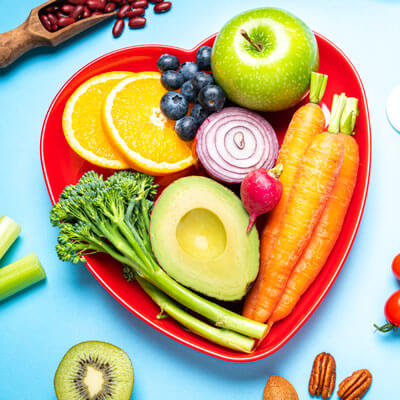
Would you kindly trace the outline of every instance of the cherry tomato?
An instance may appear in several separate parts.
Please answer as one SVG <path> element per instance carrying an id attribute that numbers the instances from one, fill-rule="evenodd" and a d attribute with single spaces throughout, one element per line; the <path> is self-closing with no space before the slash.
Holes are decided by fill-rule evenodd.
<path id="1" fill-rule="evenodd" d="M 392 270 L 397 279 L 400 280 L 400 254 L 398 254 L 394 259 L 392 263 Z"/>
<path id="2" fill-rule="evenodd" d="M 400 290 L 398 290 L 388 299 L 385 305 L 385 315 L 388 322 L 393 325 L 397 327 L 400 327 Z"/>

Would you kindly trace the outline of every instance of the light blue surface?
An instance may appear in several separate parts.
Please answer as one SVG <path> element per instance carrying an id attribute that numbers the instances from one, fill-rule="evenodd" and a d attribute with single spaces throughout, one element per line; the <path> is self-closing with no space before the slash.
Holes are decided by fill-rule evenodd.
<path id="1" fill-rule="evenodd" d="M 289 379 L 298 391 L 300 399 L 308 399 L 307 382 L 313 358 L 319 351 L 329 351 L 336 357 L 339 381 L 358 368 L 369 368 L 375 377 L 368 399 L 398 398 L 400 337 L 377 335 L 371 325 L 375 322 L 384 323 L 383 308 L 386 298 L 399 287 L 389 270 L 393 255 L 400 251 L 399 229 L 400 136 L 393 131 L 385 117 L 385 101 L 392 87 L 400 83 L 399 71 L 400 1 L 356 0 L 315 1 L 277 0 L 267 2 L 262 0 L 175 0 L 172 11 L 160 17 L 148 11 L 148 25 L 144 30 L 134 31 L 127 29 L 117 41 L 112 38 L 110 22 L 55 49 L 39 49 L 24 57 L 12 67 L 0 73 L 0 212 L 17 220 L 24 227 L 21 236 L 3 261 L 2 266 L 35 250 L 47 272 L 47 282 L 0 304 L 0 400 L 55 399 L 52 381 L 57 365 L 67 349 L 78 342 L 92 339 L 108 341 L 123 348 L 132 359 L 135 369 L 134 399 L 211 399 L 261 399 L 263 388 L 269 374 L 279 374 Z M 373 133 L 373 164 L 369 196 L 360 230 L 350 255 L 341 274 L 322 305 L 298 334 L 282 349 L 270 358 L 250 364 L 232 364 L 208 357 L 168 339 L 138 320 L 109 296 L 82 265 L 75 266 L 59 261 L 54 250 L 57 232 L 47 221 L 50 204 L 42 175 L 39 154 L 40 131 L 47 108 L 62 84 L 78 69 L 95 58 L 109 51 L 134 44 L 163 43 L 189 48 L 220 28 L 226 20 L 243 10 L 266 5 L 279 6 L 291 11 L 303 19 L 307 24 L 339 45 L 355 64 L 365 85 L 370 107 Z M 25 19 L 30 9 L 37 5 L 37 0 L 21 0 L 16 3 L 0 0 L 0 32 L 12 29 Z"/>

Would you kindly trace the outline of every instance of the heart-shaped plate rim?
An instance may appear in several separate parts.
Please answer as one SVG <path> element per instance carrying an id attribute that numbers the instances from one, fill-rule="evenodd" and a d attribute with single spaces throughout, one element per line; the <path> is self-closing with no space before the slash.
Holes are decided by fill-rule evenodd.
<path id="1" fill-rule="evenodd" d="M 352 218 L 346 231 L 345 243 L 341 245 L 337 256 L 335 249 L 327 263 L 332 265 L 326 277 L 319 277 L 310 289 L 311 293 L 308 300 L 301 300 L 292 315 L 272 328 L 271 333 L 252 354 L 242 354 L 219 347 L 185 331 L 172 321 L 156 320 L 157 308 L 153 305 L 146 305 L 151 309 L 154 318 L 143 312 L 141 305 L 132 305 L 119 290 L 111 287 L 109 279 L 104 279 L 96 266 L 99 261 L 97 257 L 88 257 L 87 267 L 104 288 L 125 307 L 142 320 L 167 336 L 187 346 L 209 355 L 231 362 L 245 362 L 254 361 L 267 357 L 279 349 L 293 337 L 318 307 L 330 289 L 337 277 L 350 251 L 359 227 L 364 208 L 368 190 L 371 165 L 371 129 L 367 101 L 364 88 L 360 78 L 355 68 L 345 54 L 330 41 L 318 33 L 315 33 L 319 46 L 328 49 L 347 72 L 355 80 L 349 94 L 346 90 L 346 81 L 336 92 L 346 91 L 349 96 L 356 95 L 360 101 L 360 111 L 359 122 L 361 119 L 362 130 L 355 136 L 363 135 L 363 155 L 360 165 L 360 172 L 355 192 L 347 218 Z M 49 177 L 49 173 L 45 151 L 47 135 L 56 134 L 49 126 L 49 119 L 61 96 L 65 97 L 65 91 L 71 92 L 85 80 L 99 72 L 90 74 L 92 67 L 99 64 L 106 65 L 103 70 L 113 70 L 113 61 L 125 56 L 131 52 L 150 51 L 178 53 L 191 60 L 199 47 L 212 44 L 217 34 L 214 34 L 190 50 L 181 49 L 177 47 L 161 45 L 144 45 L 134 46 L 113 51 L 97 58 L 80 69 L 64 84 L 55 97 L 50 106 L 44 121 L 41 135 L 40 148 L 41 163 L 46 185 L 52 204 L 56 201 L 55 191 Z M 296 313 L 297 307 L 302 307 L 299 312 L 300 318 Z M 281 323 L 283 328 L 277 328 Z M 144 297 L 140 301 L 147 301 Z M 270 115 L 273 121 L 275 116 Z"/>

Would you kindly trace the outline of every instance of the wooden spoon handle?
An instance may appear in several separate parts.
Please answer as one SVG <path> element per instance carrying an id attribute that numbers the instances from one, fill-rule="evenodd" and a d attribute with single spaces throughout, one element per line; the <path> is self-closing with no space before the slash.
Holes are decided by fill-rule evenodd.
<path id="1" fill-rule="evenodd" d="M 28 24 L 26 20 L 25 22 L 16 28 L 10 31 L 0 34 L 0 68 L 6 67 L 12 63 L 17 59 L 23 54 L 29 50 L 39 46 L 45 44 L 42 39 L 28 30 Z"/>

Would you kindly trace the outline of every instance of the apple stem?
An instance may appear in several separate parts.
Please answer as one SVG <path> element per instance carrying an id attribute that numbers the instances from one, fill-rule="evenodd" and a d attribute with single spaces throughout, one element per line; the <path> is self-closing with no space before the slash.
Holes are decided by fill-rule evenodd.
<path id="1" fill-rule="evenodd" d="M 240 32 L 240 34 L 255 48 L 258 52 L 262 52 L 264 48 L 263 48 L 262 44 L 256 43 L 251 39 L 247 32 L 243 29 L 241 29 Z"/>
<path id="2" fill-rule="evenodd" d="M 311 73 L 310 92 L 309 100 L 311 104 L 312 103 L 319 104 L 322 99 L 323 96 L 327 85 L 327 82 L 328 76 L 320 73 L 313 72 Z"/>

